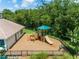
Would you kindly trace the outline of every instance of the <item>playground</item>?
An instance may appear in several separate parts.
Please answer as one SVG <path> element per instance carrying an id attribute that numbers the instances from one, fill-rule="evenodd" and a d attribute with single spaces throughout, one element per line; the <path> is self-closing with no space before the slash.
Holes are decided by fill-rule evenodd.
<path id="1" fill-rule="evenodd" d="M 11 51 L 33 51 L 31 52 L 36 51 L 34 52 L 39 51 L 37 52 L 42 51 L 47 51 L 49 54 L 49 50 L 50 52 L 55 51 L 63 50 L 65 49 L 61 48 L 62 45 L 60 41 L 48 35 L 47 34 L 49 29 L 50 31 L 50 27 L 45 25 L 43 25 L 37 28 L 39 30 L 37 32 L 30 34 L 28 34 L 28 33 L 23 36 L 11 49 L 8 50 Z"/>
<path id="2" fill-rule="evenodd" d="M 30 40 L 30 35 L 26 34 L 14 45 L 11 49 L 8 50 L 59 50 L 59 48 L 61 44 L 61 42 L 57 40 L 52 38 L 51 40 L 53 43 L 54 44 L 50 44 L 47 42 L 42 41 L 38 40 Z"/>

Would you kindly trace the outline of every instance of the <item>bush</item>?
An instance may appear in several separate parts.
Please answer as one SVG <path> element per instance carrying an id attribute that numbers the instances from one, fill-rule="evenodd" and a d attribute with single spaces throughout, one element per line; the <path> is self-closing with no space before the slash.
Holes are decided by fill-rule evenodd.
<path id="1" fill-rule="evenodd" d="M 76 51 L 74 47 L 67 42 L 69 41 L 66 42 L 65 40 L 64 43 L 65 46 L 72 55 L 75 55 L 76 53 Z"/>
<path id="2" fill-rule="evenodd" d="M 36 59 L 36 55 L 34 54 L 32 54 L 30 58 L 31 59 Z"/>
<path id="3" fill-rule="evenodd" d="M 52 56 L 52 59 L 73 59 L 73 56 L 68 53 L 64 53 L 64 55 L 62 56 Z"/>
<path id="4" fill-rule="evenodd" d="M 73 59 L 73 56 L 68 53 L 65 53 L 62 57 L 62 59 Z"/>
<path id="5" fill-rule="evenodd" d="M 53 59 L 59 59 L 58 56 L 53 56 Z"/>
<path id="6" fill-rule="evenodd" d="M 46 53 L 40 53 L 38 54 L 32 54 L 30 59 L 47 59 L 48 58 L 48 54 Z"/>

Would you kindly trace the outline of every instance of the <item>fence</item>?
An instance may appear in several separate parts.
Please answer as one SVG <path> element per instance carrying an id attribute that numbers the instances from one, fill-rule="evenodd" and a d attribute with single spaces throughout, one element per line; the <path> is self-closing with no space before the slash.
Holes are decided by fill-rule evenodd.
<path id="1" fill-rule="evenodd" d="M 60 55 L 64 55 L 64 51 L 58 51 L 46 50 L 42 51 L 44 50 L 17 50 L 11 51 L 12 50 L 8 51 L 5 53 L 5 55 L 10 56 L 29 56 L 33 54 L 43 53 L 41 52 L 46 53 L 50 56 L 57 55 L 62 56 Z"/>

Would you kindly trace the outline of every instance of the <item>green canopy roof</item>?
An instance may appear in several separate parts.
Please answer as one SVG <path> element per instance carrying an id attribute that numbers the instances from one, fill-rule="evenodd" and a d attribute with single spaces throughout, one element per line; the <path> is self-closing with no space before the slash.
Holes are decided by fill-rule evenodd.
<path id="1" fill-rule="evenodd" d="M 49 30 L 50 28 L 50 27 L 46 25 L 43 25 L 37 28 L 40 30 Z"/>

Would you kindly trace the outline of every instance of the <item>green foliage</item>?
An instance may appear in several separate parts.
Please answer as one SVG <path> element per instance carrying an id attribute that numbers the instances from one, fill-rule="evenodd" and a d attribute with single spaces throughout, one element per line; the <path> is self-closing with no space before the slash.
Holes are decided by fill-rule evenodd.
<path id="1" fill-rule="evenodd" d="M 44 53 L 38 53 L 40 54 L 35 54 L 31 55 L 31 58 L 29 59 L 47 59 L 48 58 L 48 54 Z"/>
<path id="2" fill-rule="evenodd" d="M 57 56 L 53 56 L 53 58 L 51 59 L 59 59 L 59 57 Z"/>
<path id="3" fill-rule="evenodd" d="M 67 49 L 68 49 L 69 53 L 71 53 L 73 55 L 77 54 L 76 53 L 76 51 L 75 46 L 72 45 L 70 41 L 64 41 L 64 44 Z"/>
<path id="4" fill-rule="evenodd" d="M 50 16 L 45 14 L 46 15 L 42 15 L 41 18 L 41 20 L 42 24 L 46 24 L 50 25 L 51 21 Z"/>
<path id="5" fill-rule="evenodd" d="M 72 59 L 71 55 L 70 55 L 67 53 L 66 52 L 62 58 L 63 59 Z"/>
<path id="6" fill-rule="evenodd" d="M 4 18 L 9 20 L 13 21 L 15 20 L 13 20 L 15 15 L 14 14 L 13 12 L 7 9 L 4 9 L 3 12 L 3 16 Z"/>
<path id="7" fill-rule="evenodd" d="M 36 55 L 34 54 L 33 53 L 30 57 L 30 59 L 36 59 Z"/>
<path id="8" fill-rule="evenodd" d="M 74 54 L 77 54 L 79 50 L 78 46 L 79 48 L 79 27 L 74 27 L 76 28 L 72 31 L 68 30 L 67 36 L 72 40 L 70 42 L 72 47 L 71 48 L 76 51 L 73 52 L 77 52 Z M 74 47 L 75 47 L 76 48 L 72 48 Z M 70 45 L 69 45 L 69 46 L 70 46 Z"/>
<path id="9" fill-rule="evenodd" d="M 32 34 L 36 32 L 33 30 L 28 29 L 24 29 L 23 32 L 27 34 Z"/>
<path id="10" fill-rule="evenodd" d="M 68 30 L 68 34 L 67 32 L 69 38 L 71 39 L 71 42 L 77 43 L 78 40 L 79 42 L 79 27 L 74 27 L 76 28 L 72 31 Z"/>
<path id="11" fill-rule="evenodd" d="M 64 53 L 64 55 L 62 56 L 52 56 L 52 59 L 73 59 L 73 55 L 72 57 L 69 53 Z"/>

